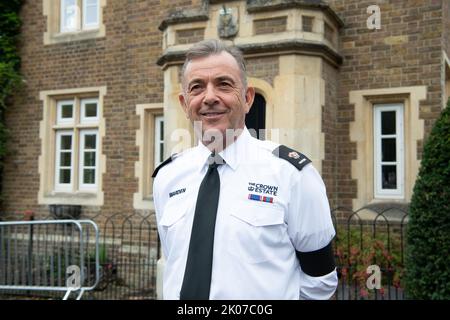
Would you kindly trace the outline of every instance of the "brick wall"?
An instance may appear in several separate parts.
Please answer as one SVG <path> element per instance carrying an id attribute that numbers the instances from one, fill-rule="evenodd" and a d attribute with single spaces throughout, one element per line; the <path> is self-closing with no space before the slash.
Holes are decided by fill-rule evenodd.
<path id="1" fill-rule="evenodd" d="M 322 77 L 325 81 L 325 104 L 322 110 L 322 129 L 325 135 L 325 157 L 322 163 L 322 177 L 327 188 L 327 193 L 331 208 L 337 207 L 338 202 L 338 190 L 336 182 L 337 180 L 336 176 L 340 170 L 340 166 L 335 157 L 337 150 L 337 138 L 335 125 L 335 121 L 337 113 L 337 96 L 338 70 L 329 64 L 325 62 L 322 65 Z"/>
<path id="2" fill-rule="evenodd" d="M 119 212 L 124 213 L 132 211 L 133 195 L 137 189 L 137 180 L 135 176 L 135 163 L 138 159 L 135 134 L 139 124 L 136 114 L 136 104 L 163 102 L 163 74 L 156 61 L 161 54 L 162 42 L 162 34 L 157 28 L 162 19 L 159 0 L 133 0 L 126 3 L 109 1 L 104 11 L 104 21 L 106 28 L 106 38 L 71 42 L 47 46 L 43 46 L 43 34 L 47 29 L 41 1 L 28 1 L 24 4 L 21 15 L 24 21 L 20 52 L 23 58 L 22 70 L 26 83 L 22 94 L 16 98 L 16 103 L 6 113 L 6 121 L 11 134 L 8 146 L 10 153 L 6 160 L 4 179 L 4 195 L 3 210 L 10 212 L 29 209 L 48 215 L 47 206 L 39 206 L 36 201 L 39 188 L 38 157 L 41 151 L 41 142 L 39 138 L 39 123 L 42 119 L 43 102 L 39 100 L 39 91 L 47 90 L 100 86 L 107 86 L 107 94 L 104 101 L 104 117 L 106 121 L 106 134 L 103 141 L 103 153 L 107 156 L 106 173 L 103 177 L 104 204 L 100 211 L 110 214 Z M 99 212 L 101 208 L 84 208 L 84 214 L 94 214 Z"/>
<path id="3" fill-rule="evenodd" d="M 425 120 L 425 130 L 428 134 L 441 109 L 441 87 L 440 82 L 441 62 L 442 0 L 428 0 L 420 1 L 410 0 L 384 1 L 380 3 L 381 15 L 381 30 L 367 30 L 366 21 L 369 15 L 365 12 L 368 6 L 375 3 L 371 0 L 329 0 L 330 5 L 343 20 L 345 25 L 340 34 L 340 51 L 344 58 L 344 62 L 340 69 L 337 101 L 338 105 L 336 124 L 337 144 L 336 161 L 339 165 L 339 172 L 337 176 L 339 205 L 351 206 L 351 199 L 356 197 L 356 184 L 351 178 L 351 160 L 356 158 L 356 145 L 349 140 L 349 123 L 354 120 L 354 106 L 349 103 L 349 91 L 355 90 L 423 85 L 427 87 L 427 99 L 420 104 L 420 117 Z M 422 143 L 419 143 L 419 159 L 422 151 Z"/>

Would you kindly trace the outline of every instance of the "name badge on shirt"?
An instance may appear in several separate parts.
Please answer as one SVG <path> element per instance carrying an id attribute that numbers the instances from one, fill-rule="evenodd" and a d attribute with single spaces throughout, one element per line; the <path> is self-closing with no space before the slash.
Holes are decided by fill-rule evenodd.
<path id="1" fill-rule="evenodd" d="M 185 192 L 186 190 L 186 188 L 182 188 L 182 189 L 177 190 L 169 193 L 169 198 L 173 198 L 172 197 L 180 194 Z"/>

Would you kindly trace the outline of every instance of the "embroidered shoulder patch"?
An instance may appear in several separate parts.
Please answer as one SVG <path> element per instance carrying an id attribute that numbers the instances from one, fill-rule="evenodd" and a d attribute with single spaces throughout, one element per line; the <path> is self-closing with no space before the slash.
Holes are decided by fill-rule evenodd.
<path id="1" fill-rule="evenodd" d="M 302 170 L 304 166 L 305 166 L 310 163 L 311 163 L 311 160 L 301 153 L 294 150 L 284 145 L 280 145 L 280 146 L 275 149 L 274 149 L 272 153 L 276 156 L 289 162 L 293 165 L 299 170 Z"/>

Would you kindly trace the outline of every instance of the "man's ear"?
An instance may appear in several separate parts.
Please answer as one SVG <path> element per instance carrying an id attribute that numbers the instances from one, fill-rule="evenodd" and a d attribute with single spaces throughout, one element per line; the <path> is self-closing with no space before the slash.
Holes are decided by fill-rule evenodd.
<path id="1" fill-rule="evenodd" d="M 249 112 L 253 103 L 255 95 L 255 89 L 252 87 L 248 87 L 246 90 L 245 96 L 245 100 L 246 112 L 247 114 Z"/>
<path id="2" fill-rule="evenodd" d="M 183 93 L 180 93 L 179 96 L 178 96 L 181 107 L 182 107 L 187 119 L 189 119 L 188 109 L 187 104 L 187 102 Z"/>

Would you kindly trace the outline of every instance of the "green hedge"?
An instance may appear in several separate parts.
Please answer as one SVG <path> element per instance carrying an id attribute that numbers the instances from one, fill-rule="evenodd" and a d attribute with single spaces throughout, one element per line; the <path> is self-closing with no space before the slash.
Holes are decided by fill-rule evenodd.
<path id="1" fill-rule="evenodd" d="M 436 122 L 424 147 L 423 158 L 411 201 L 410 218 L 408 225 L 406 268 L 406 286 L 408 298 L 417 299 L 450 299 L 450 101 Z"/>
<path id="2" fill-rule="evenodd" d="M 3 159 L 6 153 L 6 147 L 7 131 L 4 122 L 4 112 L 10 101 L 9 99 L 21 84 L 21 77 L 19 73 L 20 65 L 20 58 L 17 51 L 17 42 L 20 32 L 21 23 L 19 13 L 23 0 L 8 0 L 0 2 L 0 172 L 2 171 L 3 165 Z"/>

